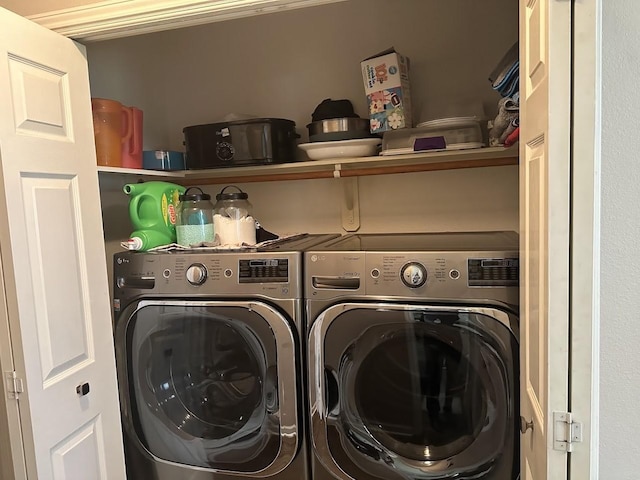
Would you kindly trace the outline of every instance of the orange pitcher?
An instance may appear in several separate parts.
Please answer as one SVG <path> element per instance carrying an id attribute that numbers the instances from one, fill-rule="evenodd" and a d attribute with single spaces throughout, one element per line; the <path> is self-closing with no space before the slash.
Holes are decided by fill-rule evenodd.
<path id="1" fill-rule="evenodd" d="M 130 109 L 126 108 L 119 102 L 112 100 L 96 98 L 91 99 L 92 106 L 94 133 L 96 150 L 97 164 L 103 166 L 107 166 L 122 167 L 122 151 L 123 145 L 130 140 L 132 133 L 132 113 Z"/>
<path id="2" fill-rule="evenodd" d="M 135 107 L 123 107 L 129 109 L 131 113 L 131 135 L 128 141 L 124 141 L 122 148 L 122 167 L 127 168 L 134 168 L 141 169 L 143 160 L 143 111 Z"/>

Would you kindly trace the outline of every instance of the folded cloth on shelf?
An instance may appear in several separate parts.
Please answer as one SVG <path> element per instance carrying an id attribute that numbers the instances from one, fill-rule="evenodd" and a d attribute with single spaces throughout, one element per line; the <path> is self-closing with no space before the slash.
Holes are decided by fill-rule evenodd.
<path id="1" fill-rule="evenodd" d="M 519 52 L 518 41 L 504 54 L 497 66 L 489 76 L 489 80 L 492 84 L 492 88 L 498 92 L 504 97 L 512 97 L 519 91 Z"/>
<path id="2" fill-rule="evenodd" d="M 489 76 L 489 80 L 492 84 L 496 84 L 499 80 L 499 79 L 503 77 L 505 72 L 509 71 L 512 65 L 519 60 L 519 45 L 516 41 L 503 56 L 497 65 L 494 69 Z"/>
<path id="3" fill-rule="evenodd" d="M 504 142 L 504 147 L 509 147 L 516 143 L 519 139 L 519 127 L 517 127 L 506 139 Z"/>
<path id="4" fill-rule="evenodd" d="M 509 112 L 519 112 L 519 103 L 510 97 L 507 97 L 500 100 L 503 100 L 504 109 Z M 499 102 L 498 107 L 500 107 L 500 103 Z"/>
<path id="5" fill-rule="evenodd" d="M 519 118 L 514 118 L 500 136 L 499 141 L 500 144 L 505 144 L 506 141 L 509 136 L 518 128 L 519 128 Z"/>
<path id="6" fill-rule="evenodd" d="M 519 91 L 519 61 L 517 61 L 511 68 L 505 77 L 497 84 L 492 85 L 493 89 L 500 93 L 504 97 L 512 97 L 515 93 Z"/>
<path id="7" fill-rule="evenodd" d="M 504 143 L 503 134 L 510 126 L 514 121 L 519 122 L 519 109 L 514 109 L 515 103 L 509 98 L 502 98 L 498 103 L 498 113 L 489 132 L 489 142 L 490 146 L 500 145 Z M 517 128 L 516 124 L 513 129 Z"/>
<path id="8" fill-rule="evenodd" d="M 257 220 L 256 222 L 256 241 L 259 245 L 259 243 L 277 239 L 280 237 L 276 234 L 268 231 L 261 226 Z"/>
<path id="9" fill-rule="evenodd" d="M 519 60 L 515 60 L 513 64 L 509 66 L 505 72 L 501 73 L 499 77 L 492 83 L 493 88 L 497 90 L 502 88 L 506 85 L 511 82 L 519 70 Z"/>
<path id="10" fill-rule="evenodd" d="M 306 235 L 306 233 L 293 233 L 278 235 L 263 228 L 258 221 L 254 221 L 256 232 L 255 236 L 256 240 L 254 243 L 241 242 L 237 244 L 221 244 L 220 237 L 217 233 L 212 242 L 201 242 L 197 244 L 192 244 L 187 246 L 174 243 L 163 245 L 149 249 L 148 251 L 161 251 L 184 250 L 212 251 L 239 250 L 255 248 Z M 125 250 L 130 250 L 130 242 L 126 241 L 120 243 Z"/>

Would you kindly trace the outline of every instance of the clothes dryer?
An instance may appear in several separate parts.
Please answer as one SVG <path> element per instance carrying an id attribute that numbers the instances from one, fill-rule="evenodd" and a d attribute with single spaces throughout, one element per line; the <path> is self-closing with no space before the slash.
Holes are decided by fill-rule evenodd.
<path id="1" fill-rule="evenodd" d="M 302 361 L 303 310 L 302 305 L 302 250 L 334 236 L 306 236 L 259 249 L 209 253 L 196 252 L 146 253 L 125 252 L 114 254 L 114 280 L 115 345 L 128 478 L 144 480 L 223 480 L 264 477 L 280 480 L 304 480 L 310 477 L 306 438 L 305 392 Z"/>
<path id="2" fill-rule="evenodd" d="M 470 479 L 513 480 L 519 477 L 518 238 L 514 232 L 473 232 L 432 234 L 352 235 L 329 241 L 305 253 L 305 300 L 309 324 L 308 357 L 313 480 L 363 480 Z"/>

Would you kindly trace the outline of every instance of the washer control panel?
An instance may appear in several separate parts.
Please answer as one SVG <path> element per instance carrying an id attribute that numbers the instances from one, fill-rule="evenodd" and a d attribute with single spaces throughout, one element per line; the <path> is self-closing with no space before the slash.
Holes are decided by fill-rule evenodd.
<path id="1" fill-rule="evenodd" d="M 243 295 L 248 296 L 258 294 L 278 299 L 301 298 L 303 290 L 301 252 L 244 252 L 198 253 L 193 252 L 149 253 L 126 252 L 115 254 L 114 261 L 115 297 L 122 299 L 144 295 L 154 296 L 163 295 Z"/>
<path id="2" fill-rule="evenodd" d="M 425 284 L 427 280 L 427 270 L 425 266 L 420 263 L 416 262 L 409 262 L 402 267 L 400 274 L 402 280 L 405 285 L 411 288 L 418 288 Z"/>
<path id="3" fill-rule="evenodd" d="M 185 276 L 187 281 L 192 285 L 203 285 L 207 278 L 207 268 L 203 265 L 199 263 L 196 263 L 191 265 L 187 268 Z"/>

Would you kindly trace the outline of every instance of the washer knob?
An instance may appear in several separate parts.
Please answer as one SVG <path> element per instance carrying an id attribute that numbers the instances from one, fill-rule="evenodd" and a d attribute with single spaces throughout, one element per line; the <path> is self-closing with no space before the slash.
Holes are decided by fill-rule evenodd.
<path id="1" fill-rule="evenodd" d="M 422 286 L 426 283 L 427 279 L 427 272 L 426 268 L 422 264 L 415 262 L 411 262 L 404 265 L 401 270 L 401 279 L 405 285 L 411 288 L 418 288 Z"/>
<path id="2" fill-rule="evenodd" d="M 188 282 L 193 285 L 202 285 L 206 281 L 207 275 L 207 270 L 205 266 L 201 264 L 193 264 L 189 266 L 186 272 L 186 277 Z"/>

